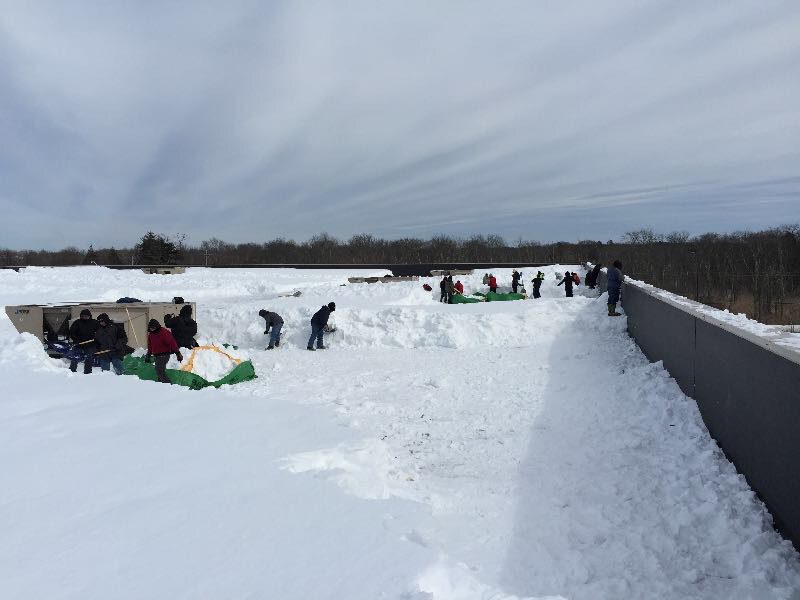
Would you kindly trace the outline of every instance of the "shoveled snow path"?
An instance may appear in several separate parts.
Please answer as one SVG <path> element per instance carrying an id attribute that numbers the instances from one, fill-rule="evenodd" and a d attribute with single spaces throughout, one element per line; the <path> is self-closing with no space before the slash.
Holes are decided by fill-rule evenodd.
<path id="1" fill-rule="evenodd" d="M 625 320 L 604 317 L 602 304 L 585 298 L 551 300 L 534 307 L 519 319 L 540 318 L 539 334 L 518 340 L 519 347 L 392 349 L 388 348 L 338 349 L 334 338 L 331 349 L 313 354 L 294 349 L 267 354 L 256 361 L 267 376 L 251 389 L 259 395 L 262 386 L 273 394 L 335 409 L 342 424 L 360 431 L 364 441 L 290 456 L 286 466 L 294 472 L 324 472 L 349 493 L 366 498 L 402 497 L 430 504 L 435 519 L 414 531 L 408 538 L 467 564 L 475 578 L 521 596 L 559 594 L 569 598 L 657 597 L 662 598 L 781 598 L 800 585 L 796 553 L 772 531 L 762 505 L 709 437 L 695 405 L 658 364 L 650 364 L 625 333 Z"/>

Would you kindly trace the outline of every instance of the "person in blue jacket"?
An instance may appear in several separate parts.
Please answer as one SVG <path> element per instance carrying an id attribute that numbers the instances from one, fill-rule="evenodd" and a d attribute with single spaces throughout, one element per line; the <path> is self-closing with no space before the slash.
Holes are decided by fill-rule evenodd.
<path id="1" fill-rule="evenodd" d="M 607 270 L 608 313 L 608 316 L 621 316 L 616 310 L 616 304 L 619 302 L 621 286 L 624 280 L 624 276 L 622 273 L 622 264 L 619 260 L 615 260 L 611 268 Z"/>
<path id="2" fill-rule="evenodd" d="M 316 338 L 316 349 L 325 349 L 323 338 L 324 330 L 329 318 L 331 312 L 335 311 L 336 306 L 333 301 L 321 307 L 312 317 L 311 322 L 312 331 L 308 342 L 307 349 L 311 351 L 316 350 L 313 345 Z"/>

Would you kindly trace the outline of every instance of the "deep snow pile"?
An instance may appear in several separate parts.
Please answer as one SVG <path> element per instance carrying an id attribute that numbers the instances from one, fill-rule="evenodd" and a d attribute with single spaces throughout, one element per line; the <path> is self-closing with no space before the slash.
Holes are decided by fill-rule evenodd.
<path id="1" fill-rule="evenodd" d="M 17 335 L 6 318 L 0 319 L 0 450 L 5 466 L 0 472 L 0 598 L 362 598 L 447 599 L 789 598 L 800 585 L 799 555 L 771 529 L 763 507 L 709 437 L 696 408 L 658 364 L 650 364 L 625 333 L 625 319 L 604 318 L 605 303 L 580 286 L 569 300 L 555 283 L 562 266 L 547 268 L 542 300 L 448 306 L 438 304 L 438 279 L 428 279 L 435 292 L 425 292 L 419 283 L 342 285 L 353 272 L 189 270 L 186 275 L 161 277 L 94 269 L 38 269 L 0 277 L 2 304 L 129 296 L 165 300 L 177 294 L 196 301 L 201 336 L 235 343 L 251 356 L 260 378 L 225 389 L 195 391 L 106 374 L 76 375 L 42 356 L 35 339 Z M 326 352 L 305 352 L 310 315 L 333 299 L 337 329 Z M 261 307 L 277 311 L 287 321 L 281 349 L 265 353 Z M 460 278 L 469 292 L 483 290 L 480 274 Z M 296 288 L 304 292 L 300 298 L 281 297 Z M 500 271 L 500 283 L 510 283 L 510 271 Z"/>

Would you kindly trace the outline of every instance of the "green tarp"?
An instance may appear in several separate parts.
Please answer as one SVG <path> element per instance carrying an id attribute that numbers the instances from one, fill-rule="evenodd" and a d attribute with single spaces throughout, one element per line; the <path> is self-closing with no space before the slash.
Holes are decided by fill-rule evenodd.
<path id="1" fill-rule="evenodd" d="M 482 302 L 483 300 L 479 298 L 461 295 L 462 294 L 454 294 L 451 299 L 451 304 L 458 304 L 473 303 Z"/>
<path id="2" fill-rule="evenodd" d="M 498 301 L 506 301 L 521 300 L 526 298 L 523 294 L 515 293 L 500 293 L 488 292 L 485 296 L 487 302 Z"/>
<path id="3" fill-rule="evenodd" d="M 184 386 L 196 390 L 211 386 L 217 388 L 223 385 L 239 383 L 257 378 L 251 361 L 244 361 L 239 364 L 225 377 L 215 382 L 210 382 L 195 374 L 179 370 L 167 369 L 166 373 L 171 383 Z M 155 366 L 151 363 L 146 363 L 142 357 L 136 357 L 129 355 L 123 359 L 123 374 L 128 375 L 134 375 L 143 380 L 157 381 Z"/>

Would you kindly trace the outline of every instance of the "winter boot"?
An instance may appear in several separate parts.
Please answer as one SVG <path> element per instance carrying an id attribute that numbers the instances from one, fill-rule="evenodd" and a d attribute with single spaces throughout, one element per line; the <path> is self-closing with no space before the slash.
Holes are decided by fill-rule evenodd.
<path id="1" fill-rule="evenodd" d="M 323 350 L 328 348 L 324 345 L 318 345 L 317 348 L 319 350 Z"/>
<path id="2" fill-rule="evenodd" d="M 309 346 L 308 345 L 307 350 L 311 351 L 315 351 L 314 347 L 313 346 Z"/>
<path id="3" fill-rule="evenodd" d="M 273 343 L 269 343 L 269 344 L 266 349 L 267 350 L 269 350 L 274 349 L 275 345 Z"/>
<path id="4" fill-rule="evenodd" d="M 608 316 L 621 316 L 621 314 L 616 311 L 616 303 L 609 303 L 608 306 Z"/>

